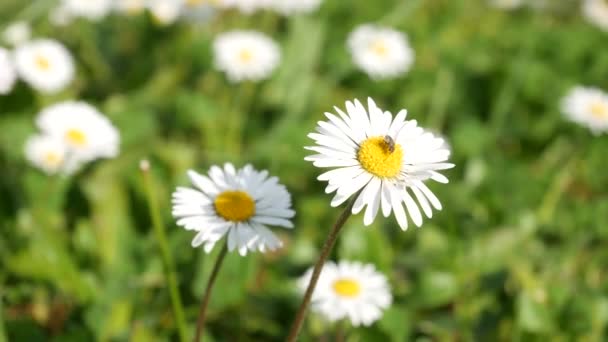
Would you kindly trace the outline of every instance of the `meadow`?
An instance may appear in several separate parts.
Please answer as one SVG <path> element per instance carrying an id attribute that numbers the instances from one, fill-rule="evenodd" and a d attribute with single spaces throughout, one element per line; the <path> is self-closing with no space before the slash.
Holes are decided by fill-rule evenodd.
<path id="1" fill-rule="evenodd" d="M 172 214 L 172 194 L 178 186 L 192 186 L 186 171 L 207 172 L 211 166 L 230 162 L 239 168 L 248 164 L 277 176 L 292 195 L 293 229 L 272 228 L 284 246 L 272 252 L 228 253 L 218 276 L 208 310 L 204 341 L 283 341 L 303 296 L 295 283 L 317 260 L 322 243 L 343 208 L 332 208 L 319 176 L 323 171 L 304 160 L 314 142 L 308 136 L 335 106 L 343 109 L 346 100 L 374 98 L 379 107 L 394 114 L 403 109 L 421 126 L 445 138 L 454 168 L 442 172 L 449 184 L 428 183 L 444 207 L 419 227 L 412 224 L 403 232 L 394 216 L 378 217 L 365 228 L 363 213 L 349 217 L 330 258 L 371 263 L 388 279 L 393 302 L 371 326 L 352 326 L 346 319 L 333 324 L 314 312 L 309 313 L 301 334 L 301 341 L 604 341 L 608 339 L 608 177 L 608 138 L 568 120 L 560 103 L 573 87 L 583 85 L 608 90 L 608 33 L 581 15 L 581 0 L 533 1 L 513 11 L 496 7 L 486 0 L 324 0 L 314 12 L 287 16 L 264 10 L 251 13 L 216 8 L 200 17 L 179 19 L 164 26 L 147 11 L 128 15 L 115 11 L 96 21 L 78 17 L 62 26 L 48 20 L 55 1 L 0 1 L 0 31 L 17 19 L 31 23 L 31 37 L 59 40 L 72 54 L 75 67 L 73 80 L 59 92 L 41 93 L 20 79 L 0 102 L 0 341 L 180 341 L 192 339 L 201 299 L 221 243 L 208 254 L 201 247 L 192 248 L 193 232 L 180 228 Z M 23 152 L 27 139 L 38 131 L 35 119 L 45 107 L 66 100 L 85 100 L 106 116 L 120 134 L 119 152 L 114 157 L 95 160 L 68 174 L 49 174 L 32 165 Z M 346 44 L 350 31 L 363 23 L 375 23 L 405 33 L 416 58 L 408 71 L 391 79 L 374 79 L 356 66 Z M 235 29 L 261 31 L 277 43 L 281 53 L 277 68 L 265 80 L 232 82 L 214 61 L 213 42 L 219 34 Z M 184 316 L 176 318 L 169 278 L 175 278 Z M 150 170 L 141 172 L 140 161 L 148 160 Z"/>

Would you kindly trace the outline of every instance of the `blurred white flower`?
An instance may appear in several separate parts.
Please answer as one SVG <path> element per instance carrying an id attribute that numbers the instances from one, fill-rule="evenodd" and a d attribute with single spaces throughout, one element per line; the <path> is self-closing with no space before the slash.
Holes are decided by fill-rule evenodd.
<path id="1" fill-rule="evenodd" d="M 568 119 L 579 124 L 587 127 L 595 134 L 599 134 L 608 131 L 608 94 L 600 89 L 589 87 L 577 86 L 572 89 L 562 101 L 562 110 Z"/>
<path id="2" fill-rule="evenodd" d="M 213 43 L 214 57 L 216 68 L 226 73 L 229 80 L 233 82 L 238 82 L 246 80 L 259 81 L 268 78 L 278 65 L 280 61 L 281 56 L 279 47 L 272 39 L 261 33 L 253 31 L 233 31 L 219 34 Z"/>
<path id="3" fill-rule="evenodd" d="M 195 22 L 204 22 L 210 19 L 215 13 L 220 0 L 184 0 L 183 6 L 181 15 L 188 20 Z"/>
<path id="4" fill-rule="evenodd" d="M 274 0 L 271 5 L 272 9 L 286 16 L 301 13 L 309 13 L 314 11 L 320 7 L 322 0 Z"/>
<path id="5" fill-rule="evenodd" d="M 158 24 L 163 25 L 169 25 L 175 22 L 179 18 L 182 8 L 183 2 L 180 0 L 151 0 L 148 5 L 148 8 L 153 18 Z"/>
<path id="6" fill-rule="evenodd" d="M 26 42 L 30 39 L 31 35 L 31 29 L 29 23 L 24 21 L 17 21 L 10 24 L 3 32 L 3 40 L 9 44 L 16 46 Z"/>
<path id="7" fill-rule="evenodd" d="M 109 158 L 114 157 L 118 154 L 119 144 L 119 133 L 109 120 L 94 107 L 84 102 L 76 101 L 67 101 L 52 105 L 42 110 L 36 121 L 37 125 L 43 134 L 62 142 L 66 145 L 68 152 L 68 164 L 75 165 L 101 158 Z"/>
<path id="8" fill-rule="evenodd" d="M 53 25 L 60 26 L 65 26 L 71 23 L 74 18 L 73 14 L 65 7 L 65 5 L 60 3 L 60 4 L 50 11 L 49 16 L 49 20 Z"/>
<path id="9" fill-rule="evenodd" d="M 129 15 L 136 15 L 143 12 L 146 7 L 146 0 L 116 0 L 114 6 L 115 10 L 122 14 Z"/>
<path id="10" fill-rule="evenodd" d="M 0 95 L 4 95 L 9 93 L 13 88 L 17 78 L 15 68 L 11 60 L 9 51 L 5 49 L 0 47 Z"/>
<path id="11" fill-rule="evenodd" d="M 284 185 L 280 184 L 277 177 L 268 177 L 268 171 L 257 171 L 250 164 L 237 171 L 231 163 L 226 163 L 223 169 L 217 166 L 211 166 L 207 177 L 191 170 L 187 173 L 195 188 L 178 187 L 172 197 L 173 208 L 172 212 L 178 224 L 188 230 L 196 230 L 197 234 L 191 243 L 194 248 L 204 244 L 204 251 L 209 253 L 217 242 L 227 234 L 228 251 L 237 250 L 242 257 L 249 251 L 272 251 L 282 246 L 282 242 L 268 229 L 267 225 L 294 228 L 290 219 L 296 214 L 291 208 L 291 196 Z"/>
<path id="12" fill-rule="evenodd" d="M 402 110 L 393 118 L 390 112 L 381 110 L 369 97 L 367 110 L 358 100 L 346 102 L 347 113 L 334 106 L 339 117 L 331 113 L 324 113 L 330 121 L 318 121 L 317 132 L 308 135 L 318 145 L 305 148 L 318 153 L 305 158 L 319 168 L 336 168 L 320 175 L 317 180 L 327 181 L 326 193 L 337 192 L 331 203 L 332 207 L 338 206 L 360 191 L 351 211 L 358 214 L 367 205 L 364 216 L 364 225 L 371 225 L 381 207 L 384 216 L 388 217 L 393 210 L 400 227 L 404 230 L 409 226 L 403 203 L 412 221 L 420 227 L 423 220 L 419 205 L 428 218 L 432 217 L 432 206 L 439 211 L 442 207 L 440 202 L 423 181 L 431 179 L 441 183 L 447 183 L 448 179 L 437 171 L 451 168 L 455 165 L 446 162 L 451 153 L 444 147 L 444 140 L 417 126 L 416 120 L 406 121 L 407 110 Z"/>
<path id="13" fill-rule="evenodd" d="M 73 171 L 76 164 L 72 164 L 72 169 L 66 169 L 67 146 L 63 141 L 47 135 L 35 135 L 27 140 L 25 147 L 25 153 L 26 157 L 34 166 L 39 168 L 48 174 L 64 173 L 68 174 Z"/>
<path id="14" fill-rule="evenodd" d="M 368 326 L 380 319 L 383 313 L 392 303 L 392 297 L 387 279 L 384 275 L 376 271 L 374 265 L 355 262 L 342 261 L 337 264 L 329 262 L 324 265 L 312 297 L 312 310 L 322 315 L 331 322 L 347 318 L 355 326 Z M 298 281 L 298 286 L 303 293 L 311 278 L 313 270 L 311 267 Z"/>
<path id="15" fill-rule="evenodd" d="M 60 43 L 54 40 L 48 39 L 40 39 L 25 43 L 17 47 L 15 53 L 15 62 L 18 73 L 25 82 L 38 91 L 46 93 L 54 93 L 59 91 L 66 87 L 72 80 L 74 76 L 74 63 L 70 52 Z"/>
<path id="16" fill-rule="evenodd" d="M 243 13 L 247 14 L 251 14 L 256 11 L 261 10 L 267 9 L 272 7 L 275 0 L 219 0 L 218 2 L 220 7 L 227 8 L 233 8 L 238 10 Z"/>
<path id="17" fill-rule="evenodd" d="M 82 17 L 87 19 L 96 21 L 101 19 L 105 17 L 112 10 L 113 4 L 113 0 L 62 0 L 60 6 L 62 7 L 74 17 Z"/>
<path id="18" fill-rule="evenodd" d="M 582 6 L 582 11 L 587 20 L 601 29 L 608 32 L 608 1 L 604 0 L 584 0 Z"/>
<path id="19" fill-rule="evenodd" d="M 394 78 L 407 72 L 411 67 L 414 61 L 414 52 L 408 42 L 406 35 L 398 31 L 392 29 L 369 24 L 365 24 L 358 27 L 349 35 L 348 44 L 354 63 L 371 77 L 375 79 L 383 79 Z"/>
<path id="20" fill-rule="evenodd" d="M 514 10 L 519 8 L 523 6 L 524 4 L 524 0 L 489 0 L 490 5 L 496 8 L 497 8 L 505 10 Z"/>

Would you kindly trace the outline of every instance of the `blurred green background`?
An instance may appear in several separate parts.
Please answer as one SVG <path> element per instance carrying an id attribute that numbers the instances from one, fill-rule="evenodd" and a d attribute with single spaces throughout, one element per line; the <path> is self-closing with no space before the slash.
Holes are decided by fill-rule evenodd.
<path id="1" fill-rule="evenodd" d="M 361 215 L 352 217 L 337 244 L 333 258 L 372 262 L 389 277 L 394 297 L 392 308 L 373 327 L 348 329 L 347 341 L 600 341 L 608 339 L 608 177 L 608 140 L 562 118 L 558 101 L 573 85 L 582 84 L 608 89 L 608 34 L 590 25 L 580 16 L 580 1 L 548 0 L 545 7 L 502 12 L 479 0 L 326 0 L 315 14 L 284 18 L 266 11 L 246 16 L 233 11 L 219 12 L 208 21 L 159 27 L 146 15 L 127 17 L 115 14 L 99 22 L 77 21 L 63 28 L 49 25 L 44 1 L 1 0 L 0 27 L 17 18 L 32 20 L 35 37 L 52 37 L 66 44 L 77 59 L 77 78 L 67 90 L 54 96 L 41 96 L 22 83 L 9 95 L 0 97 L 0 341 L 149 341 L 178 340 L 157 241 L 153 232 L 138 162 L 143 158 L 151 159 L 151 174 L 174 260 L 190 335 L 193 331 L 200 298 L 217 250 L 209 256 L 189 246 L 194 234 L 176 226 L 171 216 L 170 195 L 176 186 L 189 184 L 185 172 L 189 167 L 203 173 L 213 164 L 229 161 L 241 166 L 248 162 L 279 176 L 292 193 L 297 212 L 295 230 L 274 229 L 286 246 L 275 254 L 228 255 L 210 305 L 207 341 L 280 341 L 285 337 L 300 299 L 293 282 L 316 260 L 317 252 L 340 209 L 331 208 L 323 185 L 314 178 L 321 172 L 303 160 L 309 133 L 326 112 L 350 99 L 372 96 L 381 107 L 394 113 L 407 107 L 410 117 L 448 138 L 456 168 L 446 172 L 451 184 L 432 187 L 445 207 L 421 227 L 402 232 L 393 218 L 378 219 L 371 228 L 363 228 Z M 89 101 L 106 114 L 121 132 L 121 153 L 117 159 L 97 161 L 71 178 L 48 177 L 24 161 L 23 144 L 36 129 L 32 118 L 47 104 L 73 98 Z M 235 28 L 260 30 L 280 43 L 283 55 L 279 69 L 267 82 L 233 85 L 214 69 L 210 46 L 215 34 Z M 406 76 L 390 81 L 375 82 L 354 67 L 344 43 L 352 28 L 368 21 L 405 31 L 416 53 L 415 65 Z M 302 340 L 333 339 L 335 328 L 311 314 L 302 334 Z"/>

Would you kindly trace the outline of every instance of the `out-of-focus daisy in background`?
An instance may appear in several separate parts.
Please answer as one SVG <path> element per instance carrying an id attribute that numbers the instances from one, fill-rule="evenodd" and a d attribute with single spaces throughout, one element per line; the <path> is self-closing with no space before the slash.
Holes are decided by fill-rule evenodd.
<path id="1" fill-rule="evenodd" d="M 321 272 L 320 277 L 312 297 L 312 309 L 332 322 L 347 318 L 353 326 L 368 326 L 382 317 L 383 311 L 391 305 L 392 297 L 387 279 L 384 275 L 378 272 L 372 264 L 365 264 L 358 262 L 342 261 L 338 263 L 329 262 L 325 264 Z M 298 281 L 298 286 L 302 292 L 306 289 L 311 277 L 313 269 L 309 269 Z"/>
<path id="2" fill-rule="evenodd" d="M 221 0 L 184 0 L 182 11 L 182 17 L 193 22 L 205 22 L 211 18 L 214 14 Z"/>
<path id="3" fill-rule="evenodd" d="M 601 29 L 608 32 L 608 0 L 583 0 L 582 9 L 583 14 L 587 20 Z"/>
<path id="4" fill-rule="evenodd" d="M 204 249 L 208 254 L 223 236 L 227 235 L 227 246 L 229 251 L 237 250 L 242 257 L 249 251 L 272 251 L 282 246 L 282 242 L 268 229 L 267 225 L 293 228 L 291 220 L 295 213 L 291 208 L 291 196 L 284 185 L 280 184 L 277 177 L 270 177 L 267 171 L 257 171 L 250 164 L 238 170 L 229 162 L 222 168 L 212 165 L 207 176 L 199 174 L 192 170 L 187 173 L 195 188 L 178 187 L 173 194 L 173 215 L 177 220 L 177 224 L 189 230 L 198 232 L 192 242 L 193 248 L 204 244 Z"/>
<path id="5" fill-rule="evenodd" d="M 310 13 L 318 9 L 322 1 L 323 0 L 274 0 L 272 3 L 272 9 L 286 16 L 291 15 L 302 13 Z"/>
<path id="6" fill-rule="evenodd" d="M 275 0 L 219 0 L 218 3 L 220 7 L 230 9 L 230 8 L 235 9 L 245 14 L 251 14 L 259 10 L 268 9 L 272 7 Z"/>
<path id="7" fill-rule="evenodd" d="M 25 156 L 33 165 L 48 174 L 64 173 L 68 174 L 74 171 L 77 166 L 76 162 L 68 166 L 66 163 L 67 151 L 67 146 L 62 140 L 46 135 L 35 135 L 28 139 L 25 146 Z"/>
<path id="8" fill-rule="evenodd" d="M 12 62 L 10 52 L 5 49 L 0 47 L 0 95 L 4 95 L 9 93 L 13 88 L 17 78 L 15 68 Z"/>
<path id="9" fill-rule="evenodd" d="M 347 44 L 355 64 L 372 78 L 377 79 L 385 79 L 397 77 L 409 71 L 414 61 L 414 52 L 408 42 L 406 35 L 398 31 L 392 29 L 371 24 L 365 24 L 358 27 L 349 35 Z"/>
<path id="10" fill-rule="evenodd" d="M 337 192 L 331 202 L 331 206 L 338 206 L 354 195 L 358 194 L 352 209 L 353 214 L 359 213 L 365 206 L 364 224 L 369 225 L 373 222 L 379 210 L 387 218 L 393 211 L 401 229 L 408 228 L 407 215 L 418 226 L 422 225 L 423 220 L 420 208 L 428 218 L 432 217 L 432 207 L 439 210 L 443 207 L 424 181 L 431 179 L 441 183 L 447 183 L 448 179 L 437 171 L 451 168 L 455 165 L 446 162 L 450 154 L 449 150 L 445 149 L 444 141 L 418 126 L 416 120 L 406 120 L 407 110 L 402 110 L 393 118 L 391 113 L 378 108 L 370 97 L 367 110 L 358 100 L 346 102 L 347 114 L 335 106 L 338 116 L 331 113 L 324 113 L 330 121 L 319 121 L 315 132 L 308 135 L 318 145 L 305 148 L 318 153 L 305 158 L 319 168 L 335 168 L 320 175 L 319 180 L 328 182 L 326 193 Z"/>
<path id="11" fill-rule="evenodd" d="M 245 80 L 258 81 L 268 78 L 278 65 L 280 61 L 281 55 L 279 47 L 272 39 L 261 33 L 254 31 L 232 31 L 218 35 L 215 39 L 213 44 L 214 58 L 217 69 L 226 73 L 229 80 L 233 82 L 240 82 Z"/>
<path id="12" fill-rule="evenodd" d="M 519 8 L 523 6 L 524 4 L 524 0 L 488 0 L 490 5 L 496 8 L 504 10 L 514 10 Z"/>
<path id="13" fill-rule="evenodd" d="M 128 16 L 140 14 L 145 10 L 146 6 L 146 0 L 116 0 L 114 6 L 115 10 L 120 13 Z"/>
<path id="14" fill-rule="evenodd" d="M 74 64 L 72 56 L 68 50 L 60 43 L 54 40 L 48 39 L 38 39 L 23 44 L 17 47 L 15 53 L 15 62 L 17 71 L 21 78 L 33 88 L 44 93 L 55 93 L 65 88 L 72 80 L 74 76 Z"/>
<path id="15" fill-rule="evenodd" d="M 562 101 L 562 110 L 569 120 L 589 128 L 595 134 L 599 134 L 608 131 L 608 94 L 600 89 L 591 87 L 576 86 L 570 91 Z"/>
<path id="16" fill-rule="evenodd" d="M 2 39 L 7 43 L 11 45 L 16 46 L 24 43 L 30 39 L 31 35 L 31 28 L 28 22 L 24 21 L 17 21 L 8 25 L 4 30 L 2 34 Z"/>
<path id="17" fill-rule="evenodd" d="M 151 0 L 148 4 L 148 9 L 154 21 L 160 25 L 169 25 L 174 23 L 179 17 L 181 13 L 183 2 L 182 0 Z"/>
<path id="18" fill-rule="evenodd" d="M 78 101 L 67 101 L 52 105 L 42 110 L 39 114 L 36 121 L 37 125 L 43 134 L 62 142 L 66 145 L 67 155 L 66 163 L 78 165 L 82 163 L 89 162 L 99 158 L 112 158 L 118 154 L 120 138 L 117 130 L 107 118 L 94 107 L 87 103 Z"/>
<path id="19" fill-rule="evenodd" d="M 105 17 L 112 9 L 114 5 L 113 0 L 61 0 L 60 7 L 64 8 L 73 17 L 81 17 L 90 20 L 99 20 Z"/>

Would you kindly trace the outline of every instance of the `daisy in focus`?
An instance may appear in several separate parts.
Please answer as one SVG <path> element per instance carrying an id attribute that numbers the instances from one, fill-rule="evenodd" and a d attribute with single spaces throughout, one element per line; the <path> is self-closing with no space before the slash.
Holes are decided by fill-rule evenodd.
<path id="1" fill-rule="evenodd" d="M 354 62 L 360 69 L 368 74 L 372 79 L 387 79 L 397 77 L 409 71 L 414 61 L 414 52 L 408 42 L 406 35 L 398 31 L 388 28 L 369 24 L 365 24 L 358 27 L 349 35 L 347 43 Z"/>
<path id="2" fill-rule="evenodd" d="M 274 0 L 272 4 L 272 9 L 286 16 L 293 15 L 301 13 L 310 13 L 318 9 L 322 1 L 323 0 Z"/>
<path id="3" fill-rule="evenodd" d="M 226 73 L 228 78 L 232 82 L 239 82 L 247 80 L 258 81 L 268 78 L 278 65 L 281 57 L 280 51 L 278 46 L 272 39 L 261 33 L 253 31 L 231 31 L 217 36 L 213 44 L 214 58 L 217 69 Z"/>
<path id="4" fill-rule="evenodd" d="M 353 326 L 368 326 L 382 317 L 383 311 L 391 305 L 392 299 L 387 279 L 384 275 L 378 272 L 372 264 L 365 264 L 358 262 L 342 261 L 338 263 L 329 262 L 324 265 L 312 298 L 312 309 L 332 322 L 348 318 Z M 311 268 L 298 280 L 298 286 L 303 292 L 311 279 L 312 272 Z"/>
<path id="5" fill-rule="evenodd" d="M 236 9 L 241 12 L 245 14 L 251 14 L 259 10 L 263 10 L 272 7 L 274 1 L 278 0 L 218 0 L 219 6 L 223 8 L 232 9 L 230 8 Z"/>
<path id="6" fill-rule="evenodd" d="M 35 166 L 50 175 L 62 172 L 62 173 L 69 174 L 75 170 L 76 164 L 72 163 L 70 168 L 66 168 L 67 146 L 64 142 L 56 138 L 44 135 L 36 135 L 28 139 L 25 146 L 25 154 L 27 159 Z"/>
<path id="7" fill-rule="evenodd" d="M 114 5 L 113 0 L 61 0 L 60 7 L 65 9 L 72 17 L 81 17 L 90 20 L 96 21 L 101 19 L 105 17 L 112 9 Z"/>
<path id="8" fill-rule="evenodd" d="M 608 1 L 604 0 L 584 0 L 582 4 L 582 11 L 587 20 L 601 29 L 608 32 Z"/>
<path id="9" fill-rule="evenodd" d="M 37 125 L 43 134 L 64 143 L 67 149 L 65 164 L 68 169 L 75 169 L 83 163 L 92 161 L 101 158 L 112 158 L 118 154 L 120 137 L 118 131 L 105 116 L 92 106 L 84 102 L 66 101 L 48 107 L 41 111 L 36 120 Z"/>
<path id="10" fill-rule="evenodd" d="M 65 88 L 71 82 L 74 77 L 74 64 L 73 59 L 69 51 L 60 43 L 54 40 L 48 39 L 40 39 L 28 42 L 17 47 L 14 58 L 17 71 L 21 78 L 33 88 L 44 93 L 55 93 Z"/>
<path id="11" fill-rule="evenodd" d="M 0 95 L 5 95 L 9 93 L 13 88 L 17 78 L 16 72 L 13 64 L 11 60 L 9 51 L 5 49 L 0 47 Z"/>
<path id="12" fill-rule="evenodd" d="M 562 101 L 561 107 L 563 112 L 567 117 L 570 120 L 588 128 L 595 134 L 599 134 L 608 131 L 608 94 L 600 89 L 596 88 L 577 86 L 569 92 L 567 96 Z"/>
<path id="13" fill-rule="evenodd" d="M 257 171 L 250 164 L 237 171 L 231 163 L 226 163 L 223 169 L 213 165 L 206 176 L 191 170 L 187 173 L 195 188 L 178 187 L 172 196 L 173 209 L 172 214 L 177 220 L 177 224 L 189 230 L 198 232 L 192 242 L 193 247 L 204 245 L 205 252 L 209 253 L 222 237 L 227 236 L 227 246 L 229 251 L 237 250 L 244 257 L 248 251 L 272 251 L 282 246 L 282 242 L 268 229 L 267 225 L 294 228 L 290 219 L 296 214 L 291 208 L 291 196 L 284 185 L 280 184 L 277 177 L 270 177 L 267 171 Z"/>
<path id="14" fill-rule="evenodd" d="M 380 210 L 386 218 L 393 212 L 400 227 L 404 230 L 408 227 L 407 215 L 418 226 L 422 225 L 424 213 L 428 218 L 432 218 L 432 207 L 438 210 L 442 208 L 441 203 L 424 182 L 429 179 L 442 183 L 448 183 L 448 179 L 437 171 L 452 168 L 453 164 L 447 162 L 450 152 L 444 146 L 444 140 L 418 126 L 416 120 L 406 120 L 407 110 L 402 110 L 393 118 L 390 112 L 379 109 L 370 97 L 366 109 L 358 100 L 346 102 L 346 113 L 335 106 L 337 114 L 325 113 L 329 121 L 319 121 L 315 132 L 308 135 L 318 145 L 305 148 L 318 153 L 304 158 L 317 167 L 333 169 L 320 175 L 319 180 L 328 182 L 326 193 L 337 192 L 330 204 L 335 207 L 345 202 L 352 196 L 358 194 L 352 209 L 353 215 L 365 209 L 364 222 L 366 226 L 371 224 Z"/>
<path id="15" fill-rule="evenodd" d="M 12 23 L 4 29 L 2 36 L 4 41 L 11 45 L 16 46 L 26 42 L 30 39 L 31 35 L 31 30 L 30 26 L 27 22 L 23 21 L 19 21 Z"/>

